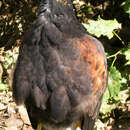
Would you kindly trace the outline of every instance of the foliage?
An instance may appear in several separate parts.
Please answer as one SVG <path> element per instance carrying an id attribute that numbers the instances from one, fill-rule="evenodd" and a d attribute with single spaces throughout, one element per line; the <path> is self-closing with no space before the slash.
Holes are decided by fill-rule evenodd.
<path id="1" fill-rule="evenodd" d="M 0 91 L 4 90 L 8 90 L 9 88 L 7 84 L 4 84 L 0 79 Z"/>
<path id="2" fill-rule="evenodd" d="M 121 24 L 118 23 L 116 19 L 112 20 L 105 20 L 99 17 L 97 21 L 93 20 L 88 20 L 88 23 L 90 24 L 83 24 L 85 28 L 86 28 L 88 32 L 98 37 L 102 36 L 100 35 L 107 36 L 110 40 L 112 38 L 114 34 L 113 35 L 113 30 L 121 28 Z"/>
<path id="3" fill-rule="evenodd" d="M 0 48 L 2 44 L 3 45 L 8 48 L 17 43 L 17 40 L 21 39 L 21 37 L 23 34 L 23 33 L 34 20 L 36 15 L 36 9 L 37 9 L 36 5 L 36 1 L 33 2 L 32 0 L 27 1 L 23 0 L 23 1 L 10 0 L 4 1 L 6 0 L 1 0 L 0 3 Z"/>
<path id="4" fill-rule="evenodd" d="M 14 63 L 13 54 L 9 54 L 9 53 L 5 55 L 5 58 L 4 67 L 7 69 Z"/>
<path id="5" fill-rule="evenodd" d="M 117 107 L 119 103 L 119 95 L 118 95 L 120 91 L 121 85 L 121 80 L 122 76 L 121 78 L 121 73 L 117 70 L 115 66 L 113 67 L 111 67 L 109 73 L 108 87 L 103 97 L 103 103 L 101 107 L 101 110 L 100 111 L 105 114 L 106 113 L 111 112 L 111 110 Z"/>
<path id="6" fill-rule="evenodd" d="M 108 81 L 108 87 L 110 95 L 110 100 L 117 100 L 118 98 L 118 94 L 120 91 L 121 84 L 121 80 L 122 76 L 121 78 L 121 73 L 117 70 L 115 66 L 113 67 L 111 67 L 109 73 L 109 81 L 108 79 L 109 83 Z"/>
<path id="7" fill-rule="evenodd" d="M 126 13 L 130 14 L 130 0 L 125 0 L 121 5 Z"/>

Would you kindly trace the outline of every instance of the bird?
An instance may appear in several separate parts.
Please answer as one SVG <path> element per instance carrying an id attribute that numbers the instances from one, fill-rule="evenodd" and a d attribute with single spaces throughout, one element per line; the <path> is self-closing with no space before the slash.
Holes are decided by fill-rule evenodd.
<path id="1" fill-rule="evenodd" d="M 31 124 L 34 129 L 41 130 L 76 130 L 78 127 L 82 130 L 92 130 L 94 127 L 95 121 L 99 112 L 100 106 L 101 106 L 102 98 L 107 86 L 107 62 L 105 54 L 104 48 L 101 42 L 92 36 L 88 34 L 77 18 L 75 12 L 72 1 L 70 0 L 41 0 L 39 6 L 37 18 L 35 22 L 25 34 L 24 34 L 21 46 L 20 47 L 19 54 L 14 72 L 13 81 L 13 96 L 16 103 L 18 105 L 24 104 L 27 110 Z"/>

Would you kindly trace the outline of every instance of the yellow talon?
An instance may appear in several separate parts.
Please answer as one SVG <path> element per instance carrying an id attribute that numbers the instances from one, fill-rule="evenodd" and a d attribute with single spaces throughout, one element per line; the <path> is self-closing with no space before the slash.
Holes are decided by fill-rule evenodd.
<path id="1" fill-rule="evenodd" d="M 76 128 L 76 130 L 81 130 L 81 123 L 83 122 L 80 121 Z"/>
<path id="2" fill-rule="evenodd" d="M 79 126 L 77 126 L 76 130 L 81 130 L 81 127 Z"/>
<path id="3" fill-rule="evenodd" d="M 37 130 L 42 130 L 42 122 L 39 122 L 37 126 Z"/>

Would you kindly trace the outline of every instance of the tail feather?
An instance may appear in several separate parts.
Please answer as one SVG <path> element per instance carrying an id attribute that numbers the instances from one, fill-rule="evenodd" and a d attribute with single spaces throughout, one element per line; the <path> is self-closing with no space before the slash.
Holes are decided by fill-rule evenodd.
<path id="1" fill-rule="evenodd" d="M 95 119 L 91 119 L 93 118 L 89 116 L 85 116 L 83 122 L 82 126 L 82 130 L 93 130 L 95 122 Z"/>

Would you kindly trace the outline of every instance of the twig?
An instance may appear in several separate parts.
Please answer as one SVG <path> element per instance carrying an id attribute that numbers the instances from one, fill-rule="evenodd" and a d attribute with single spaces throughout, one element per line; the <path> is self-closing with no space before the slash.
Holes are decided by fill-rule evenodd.
<path id="1" fill-rule="evenodd" d="M 109 59 L 116 56 L 121 53 L 121 50 L 112 55 L 107 57 L 107 59 Z"/>
<path id="2" fill-rule="evenodd" d="M 111 32 L 121 41 L 121 43 L 125 46 L 126 46 L 125 43 L 118 34 L 114 31 Z"/>

